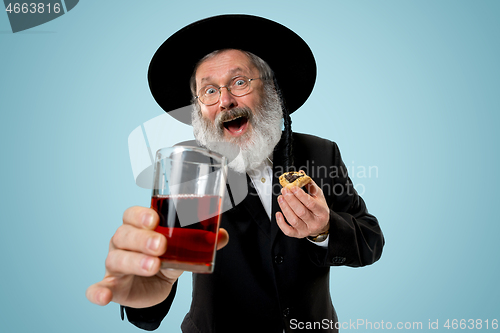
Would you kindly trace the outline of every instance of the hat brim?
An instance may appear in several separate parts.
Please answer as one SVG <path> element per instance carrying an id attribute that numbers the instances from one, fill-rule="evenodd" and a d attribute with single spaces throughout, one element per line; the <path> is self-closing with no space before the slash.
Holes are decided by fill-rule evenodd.
<path id="1" fill-rule="evenodd" d="M 148 79 L 151 92 L 160 107 L 180 121 L 187 124 L 191 124 L 191 117 L 184 112 L 170 112 L 190 105 L 192 98 L 189 82 L 197 62 L 206 55 L 216 50 L 225 49 L 238 49 L 248 51 L 258 56 L 268 63 L 274 73 L 289 113 L 293 112 L 303 105 L 313 90 L 316 78 L 316 63 L 312 52 L 303 39 L 290 29 L 276 22 L 260 17 L 249 15 L 219 15 L 195 22 L 176 32 L 163 43 L 158 49 L 151 60 L 148 73 Z"/>

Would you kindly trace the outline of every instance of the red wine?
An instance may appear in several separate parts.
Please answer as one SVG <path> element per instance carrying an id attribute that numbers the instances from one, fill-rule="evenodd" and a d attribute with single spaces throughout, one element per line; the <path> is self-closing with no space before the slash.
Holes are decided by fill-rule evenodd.
<path id="1" fill-rule="evenodd" d="M 159 226 L 154 230 L 161 233 L 167 237 L 167 250 L 160 258 L 165 261 L 176 263 L 184 264 L 213 266 L 220 218 L 221 202 L 221 198 L 217 196 L 180 195 L 174 196 L 163 195 L 152 197 L 151 206 L 159 215 L 160 219 Z"/>

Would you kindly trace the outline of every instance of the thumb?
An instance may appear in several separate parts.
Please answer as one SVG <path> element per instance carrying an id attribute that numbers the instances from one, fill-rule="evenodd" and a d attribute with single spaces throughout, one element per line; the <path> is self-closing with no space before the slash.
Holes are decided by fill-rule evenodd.
<path id="1" fill-rule="evenodd" d="M 105 286 L 101 285 L 101 283 L 97 283 L 92 285 L 86 290 L 86 296 L 89 301 L 95 304 L 103 306 L 108 304 L 112 299 L 113 294 L 110 288 L 108 288 Z"/>
<path id="2" fill-rule="evenodd" d="M 222 248 L 228 244 L 229 238 L 228 232 L 225 229 L 221 228 L 219 230 L 217 244 L 217 250 L 221 249 Z"/>
<path id="3" fill-rule="evenodd" d="M 107 276 L 103 280 L 88 287 L 86 291 L 86 296 L 89 301 L 95 304 L 103 306 L 109 304 L 113 299 L 113 290 L 117 283 L 117 277 L 111 276 Z"/>

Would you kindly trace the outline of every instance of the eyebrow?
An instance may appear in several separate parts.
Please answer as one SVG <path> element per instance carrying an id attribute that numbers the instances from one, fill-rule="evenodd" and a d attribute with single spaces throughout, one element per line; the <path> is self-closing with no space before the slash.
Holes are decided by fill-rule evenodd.
<path id="1" fill-rule="evenodd" d="M 240 74 L 243 70 L 243 69 L 239 67 L 237 67 L 228 71 L 227 74 L 229 74 L 231 76 L 239 72 Z M 212 76 L 206 76 L 208 77 L 203 77 L 200 82 L 202 84 L 212 80 Z"/>

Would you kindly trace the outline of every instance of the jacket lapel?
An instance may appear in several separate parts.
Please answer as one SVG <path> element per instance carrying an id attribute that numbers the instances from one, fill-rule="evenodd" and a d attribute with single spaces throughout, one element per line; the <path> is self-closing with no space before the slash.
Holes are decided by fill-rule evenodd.
<path id="1" fill-rule="evenodd" d="M 275 216 L 277 211 L 281 211 L 277 199 L 280 194 L 281 186 L 279 183 L 279 177 L 285 170 L 283 163 L 282 153 L 283 149 L 283 135 L 280 141 L 275 148 L 273 154 L 273 164 L 272 187 L 272 205 L 271 220 L 270 222 L 266 212 L 249 176 L 247 174 L 248 193 L 246 198 L 239 204 L 245 209 L 249 216 L 270 239 L 272 243 L 273 243 L 278 233 L 282 233 L 277 225 Z"/>

